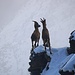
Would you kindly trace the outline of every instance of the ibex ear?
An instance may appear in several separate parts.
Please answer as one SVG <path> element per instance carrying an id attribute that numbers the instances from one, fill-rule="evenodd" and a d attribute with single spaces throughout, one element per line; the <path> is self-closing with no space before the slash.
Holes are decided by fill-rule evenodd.
<path id="1" fill-rule="evenodd" d="M 40 17 L 41 23 L 43 21 Z"/>

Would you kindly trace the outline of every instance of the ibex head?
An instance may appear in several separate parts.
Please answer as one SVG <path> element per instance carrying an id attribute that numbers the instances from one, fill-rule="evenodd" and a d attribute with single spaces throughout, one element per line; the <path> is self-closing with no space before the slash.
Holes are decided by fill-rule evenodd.
<path id="1" fill-rule="evenodd" d="M 34 27 L 37 28 L 41 26 L 37 23 L 39 22 L 33 21 L 34 23 Z"/>
<path id="2" fill-rule="evenodd" d="M 45 27 L 46 25 L 46 19 L 45 18 L 41 19 L 40 17 L 41 21 L 40 21 Z"/>

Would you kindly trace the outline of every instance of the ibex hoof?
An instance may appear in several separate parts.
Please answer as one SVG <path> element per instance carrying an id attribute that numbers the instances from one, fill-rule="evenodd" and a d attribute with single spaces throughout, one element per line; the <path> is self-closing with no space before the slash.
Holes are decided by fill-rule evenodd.
<path id="1" fill-rule="evenodd" d="M 49 53 L 52 54 L 52 52 Z"/>

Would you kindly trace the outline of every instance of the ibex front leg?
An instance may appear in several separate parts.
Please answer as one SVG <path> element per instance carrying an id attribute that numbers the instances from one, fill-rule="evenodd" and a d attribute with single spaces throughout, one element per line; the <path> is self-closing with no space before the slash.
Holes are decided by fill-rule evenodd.
<path id="1" fill-rule="evenodd" d="M 48 41 L 49 46 L 50 54 L 52 54 L 51 49 L 50 42 Z"/>

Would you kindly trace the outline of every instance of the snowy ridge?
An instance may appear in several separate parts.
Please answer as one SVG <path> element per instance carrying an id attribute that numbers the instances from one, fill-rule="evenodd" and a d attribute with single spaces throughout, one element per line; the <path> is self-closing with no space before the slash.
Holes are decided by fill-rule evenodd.
<path id="1" fill-rule="evenodd" d="M 67 51 L 67 47 L 63 47 L 65 48 L 52 48 L 52 53 L 54 54 L 50 54 L 49 50 L 48 49 L 46 50 L 47 54 L 51 57 L 51 61 L 46 64 L 48 65 L 49 63 L 49 68 L 47 71 L 45 66 L 45 68 L 41 74 L 42 75 L 56 75 L 54 74 L 59 75 L 60 75 L 59 72 L 60 70 L 72 72 L 70 71 L 74 70 L 75 72 L 74 64 L 75 66 L 75 54 L 71 54 L 69 55 Z M 36 54 L 39 53 L 46 51 L 45 50 L 43 46 L 42 45 L 34 49 L 34 51 Z"/>
<path id="2" fill-rule="evenodd" d="M 64 67 L 63 68 L 62 67 L 63 71 L 67 71 L 67 70 L 71 72 L 73 69 L 75 72 L 74 64 L 75 66 L 75 54 L 74 54 L 72 55 L 71 56 L 71 57 Z"/>

